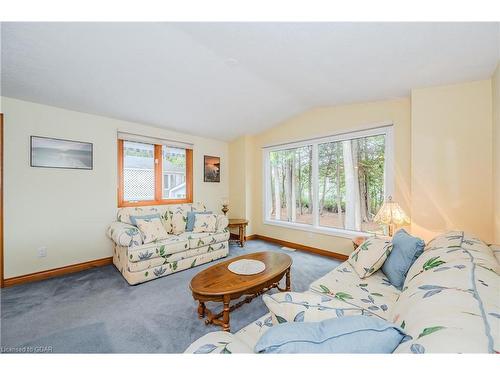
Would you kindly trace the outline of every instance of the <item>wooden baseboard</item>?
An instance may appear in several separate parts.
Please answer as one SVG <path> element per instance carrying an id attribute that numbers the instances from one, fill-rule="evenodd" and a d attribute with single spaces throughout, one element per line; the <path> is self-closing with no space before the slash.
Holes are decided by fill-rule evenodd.
<path id="1" fill-rule="evenodd" d="M 254 234 L 254 235 L 245 236 L 245 241 L 247 241 L 257 239 L 257 235 Z M 230 239 L 233 240 L 239 240 L 239 236 L 237 234 L 231 233 L 230 234 Z"/>
<path id="2" fill-rule="evenodd" d="M 112 257 L 104 258 L 80 263 L 62 267 L 38 272 L 10 278 L 4 279 L 3 287 L 7 287 L 20 284 L 36 281 L 38 281 L 54 277 L 85 270 L 96 267 L 112 264 Z"/>
<path id="3" fill-rule="evenodd" d="M 253 235 L 249 236 L 248 235 L 247 240 L 258 239 L 278 244 L 287 247 L 320 255 L 329 257 L 334 258 L 338 260 L 344 261 L 348 259 L 348 256 L 346 255 L 330 251 L 313 247 L 308 246 L 301 244 L 295 243 L 274 238 L 256 234 Z"/>

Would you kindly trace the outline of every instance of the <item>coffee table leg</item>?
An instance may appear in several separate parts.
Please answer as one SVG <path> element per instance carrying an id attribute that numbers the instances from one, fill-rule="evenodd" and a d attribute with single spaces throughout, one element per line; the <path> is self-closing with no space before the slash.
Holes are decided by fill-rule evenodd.
<path id="1" fill-rule="evenodd" d="M 200 301 L 198 307 L 198 312 L 199 318 L 203 318 L 205 316 L 205 312 L 206 306 L 205 308 L 205 303 Z"/>
<path id="2" fill-rule="evenodd" d="M 291 291 L 291 281 L 290 270 L 289 268 L 286 272 L 286 291 Z"/>
<path id="3" fill-rule="evenodd" d="M 223 301 L 224 306 L 223 311 L 222 324 L 223 330 L 229 332 L 230 330 L 229 318 L 230 308 L 229 303 L 230 305 L 230 300 L 229 296 L 224 296 Z"/>

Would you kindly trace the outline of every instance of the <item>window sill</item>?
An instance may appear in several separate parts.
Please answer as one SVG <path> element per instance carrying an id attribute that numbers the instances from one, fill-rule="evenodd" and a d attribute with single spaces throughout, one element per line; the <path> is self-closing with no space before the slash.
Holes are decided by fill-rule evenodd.
<path id="1" fill-rule="evenodd" d="M 277 226 L 286 228 L 291 229 L 315 233 L 337 237 L 351 239 L 362 236 L 365 237 L 371 237 L 376 235 L 373 233 L 359 231 L 355 231 L 336 228 L 330 228 L 319 226 L 315 226 L 307 224 L 284 222 L 275 220 L 265 219 L 263 224 L 268 225 Z"/>
<path id="2" fill-rule="evenodd" d="M 118 206 L 119 208 L 126 207 L 133 207 L 148 206 L 161 205 L 165 205 L 184 204 L 193 203 L 193 199 L 170 199 L 168 200 L 161 200 L 139 201 L 122 201 L 118 202 Z"/>

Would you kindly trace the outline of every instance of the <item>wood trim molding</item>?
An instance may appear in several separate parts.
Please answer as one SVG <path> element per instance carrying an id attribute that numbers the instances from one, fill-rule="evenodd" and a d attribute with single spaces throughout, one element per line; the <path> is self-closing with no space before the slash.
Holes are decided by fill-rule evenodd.
<path id="1" fill-rule="evenodd" d="M 46 279 L 71 273 L 78 272 L 92 268 L 112 264 L 112 257 L 107 257 L 99 259 L 85 262 L 62 267 L 43 271 L 9 278 L 4 280 L 4 284 L 3 287 L 9 287 L 15 285 L 22 284 L 30 282 L 43 280 Z"/>
<path id="2" fill-rule="evenodd" d="M 277 244 L 283 246 L 293 248 L 298 250 L 312 253 L 337 259 L 338 260 L 344 261 L 348 259 L 348 256 L 346 255 L 330 251 L 313 247 L 308 246 L 301 244 L 291 242 L 278 239 L 257 234 L 253 234 L 255 235 L 248 236 L 247 239 L 248 240 L 258 239 Z"/>

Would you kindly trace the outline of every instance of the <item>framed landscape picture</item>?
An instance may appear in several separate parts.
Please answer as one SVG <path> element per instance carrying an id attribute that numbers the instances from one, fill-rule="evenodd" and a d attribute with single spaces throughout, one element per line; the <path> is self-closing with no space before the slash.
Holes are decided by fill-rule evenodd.
<path id="1" fill-rule="evenodd" d="M 220 157 L 213 156 L 209 156 L 205 155 L 204 158 L 204 182 L 220 182 Z"/>
<path id="2" fill-rule="evenodd" d="M 91 143 L 52 138 L 35 136 L 31 136 L 31 144 L 30 163 L 31 167 L 55 168 L 78 169 L 90 170 L 93 169 L 93 144 Z"/>

